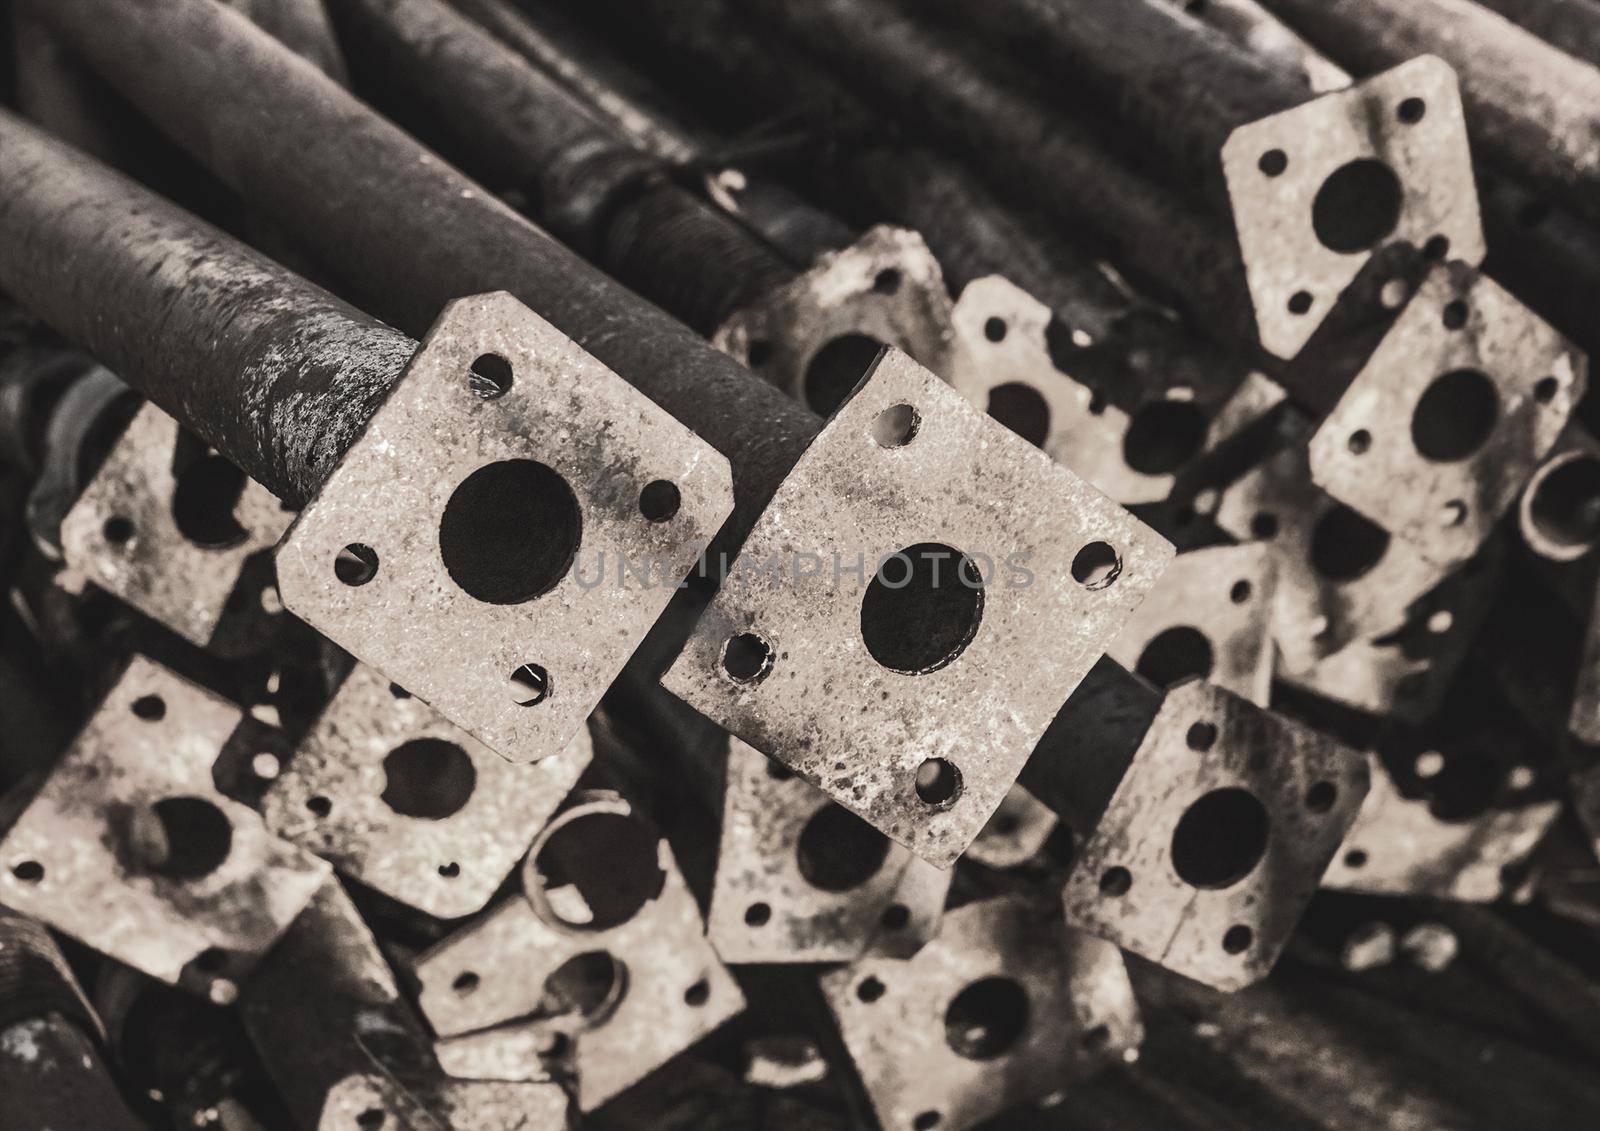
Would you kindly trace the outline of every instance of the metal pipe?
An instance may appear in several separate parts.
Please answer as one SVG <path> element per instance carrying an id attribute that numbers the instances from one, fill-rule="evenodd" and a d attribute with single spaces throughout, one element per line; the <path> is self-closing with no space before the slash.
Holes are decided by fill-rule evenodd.
<path id="1" fill-rule="evenodd" d="M 981 19 L 972 19 L 972 9 L 958 0 L 933 0 L 933 6 L 964 17 L 964 27 L 993 41 L 1008 59 L 1030 59 L 1088 100 L 1080 105 L 1084 118 L 1097 117 L 1112 133 L 1131 127 L 1132 139 L 1122 147 L 1145 155 L 1154 147 L 1167 165 L 1165 181 L 1197 184 L 1224 213 L 1228 200 L 1220 163 L 1221 147 L 1235 127 L 1300 104 L 1311 94 L 1302 81 L 1251 53 L 1186 12 L 1156 0 L 1074 0 L 1069 6 L 1050 0 L 996 0 L 985 6 Z"/>
<path id="2" fill-rule="evenodd" d="M 636 147 L 569 91 L 461 14 L 437 0 L 333 0 L 341 30 L 378 85 L 398 103 L 420 98 L 431 116 L 457 141 L 465 169 L 491 185 L 508 184 L 529 190 L 537 220 L 604 269 L 707 335 L 733 314 L 794 277 L 794 271 L 749 232 L 672 181 L 661 159 Z"/>
<path id="3" fill-rule="evenodd" d="M 1096 237 L 1105 256 L 1152 290 L 1197 314 L 1197 323 L 1226 344 L 1255 343 L 1255 333 L 1238 251 L 1228 231 L 1110 154 L 1088 131 L 1061 116 L 1036 89 L 997 80 L 973 62 L 954 38 L 932 31 L 880 0 L 823 0 L 799 6 L 764 0 L 737 9 L 720 0 L 611 0 L 607 9 L 632 21 L 645 20 L 664 43 L 690 53 L 754 49 L 756 55 L 729 65 L 743 73 L 763 64 L 796 74 L 785 58 L 784 42 L 736 33 L 745 12 L 752 12 L 791 43 L 814 53 L 855 90 L 891 116 L 958 150 L 994 180 L 1056 218 Z"/>
<path id="4" fill-rule="evenodd" d="M 45 929 L 33 921 L 0 909 L 0 1097 L 0 1131 L 32 1131 L 52 1127 L 91 1127 L 108 1131 L 138 1131 L 146 1125 L 130 1112 L 107 1069 L 100 1044 L 103 1035 L 58 947 Z"/>
<path id="5" fill-rule="evenodd" d="M 1266 5 L 1342 65 L 1364 75 L 1420 54 L 1435 54 L 1451 65 L 1460 77 L 1469 130 L 1480 153 L 1593 222 L 1600 222 L 1600 137 L 1594 129 L 1590 107 L 1600 102 L 1600 69 L 1570 55 L 1487 8 L 1467 0 L 1266 0 Z"/>
<path id="6" fill-rule="evenodd" d="M 7 173 L 0 187 L 0 287 L 68 338 L 81 345 L 291 506 L 307 501 L 360 431 L 412 354 L 416 344 L 192 217 L 168 202 L 34 129 L 8 112 L 0 111 L 0 146 L 6 154 Z"/>
<path id="7" fill-rule="evenodd" d="M 736 507 L 720 538 L 736 546 L 820 426 L 818 418 L 713 348 L 683 325 L 597 271 L 242 17 L 208 0 L 25 0 L 34 12 L 130 100 L 248 200 L 267 210 L 363 295 L 363 303 L 396 325 L 420 333 L 454 297 L 506 289 L 728 456 L 733 466 Z"/>
<path id="8" fill-rule="evenodd" d="M 800 270 L 810 268 L 821 255 L 852 244 L 859 234 L 830 213 L 817 208 L 774 179 L 736 167 L 747 157 L 737 146 L 690 121 L 687 110 L 616 55 L 611 48 L 549 6 L 524 3 L 519 11 L 504 0 L 451 0 L 454 5 L 535 66 L 560 81 L 624 135 L 679 170 L 694 173 L 708 202 L 722 209 Z"/>

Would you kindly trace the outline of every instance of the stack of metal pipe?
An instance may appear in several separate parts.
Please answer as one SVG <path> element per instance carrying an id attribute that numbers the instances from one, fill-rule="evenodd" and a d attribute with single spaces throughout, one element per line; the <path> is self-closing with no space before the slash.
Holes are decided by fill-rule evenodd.
<path id="1" fill-rule="evenodd" d="M 0 1131 L 70 1127 L 302 1131 L 749 1128 L 1414 1129 L 1590 1126 L 1600 1115 L 1600 439 L 1588 374 L 1600 264 L 1600 0 L 313 0 L 7 0 L 0 12 Z"/>

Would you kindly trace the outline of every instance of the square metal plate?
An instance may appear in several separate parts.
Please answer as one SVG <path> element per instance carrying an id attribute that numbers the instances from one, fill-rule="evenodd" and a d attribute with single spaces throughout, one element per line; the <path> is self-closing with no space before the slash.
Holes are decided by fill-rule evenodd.
<path id="1" fill-rule="evenodd" d="M 587 727 L 581 728 L 563 752 L 531 765 L 511 764 L 372 669 L 358 664 L 262 798 L 262 815 L 272 832 L 330 861 L 340 871 L 404 903 L 441 918 L 455 918 L 481 910 L 524 855 L 538 831 L 561 804 L 593 756 Z M 460 806 L 448 812 L 427 805 L 448 807 L 460 796 Z"/>
<path id="2" fill-rule="evenodd" d="M 1202 548 L 1178 555 L 1146 601 L 1137 609 L 1107 654 L 1128 669 L 1164 688 L 1184 673 L 1203 679 L 1262 706 L 1267 706 L 1274 666 L 1274 644 L 1271 629 L 1277 582 L 1277 564 L 1272 550 L 1262 544 Z"/>
<path id="3" fill-rule="evenodd" d="M 1134 1057 L 1144 1032 L 1123 959 L 1113 945 L 1063 927 L 1057 909 L 1015 895 L 971 902 L 946 914 L 939 935 L 909 960 L 873 955 L 823 976 L 820 984 L 882 1127 L 888 1131 L 968 1128 L 1007 1108 L 1040 1099 L 1107 1062 Z M 951 1046 L 952 1035 L 970 1055 Z"/>
<path id="4" fill-rule="evenodd" d="M 920 234 L 906 229 L 880 225 L 868 230 L 853 244 L 823 257 L 814 267 L 753 305 L 732 315 L 713 337 L 713 344 L 798 400 L 826 416 L 836 398 L 849 390 L 829 388 L 824 373 L 813 374 L 813 366 L 822 351 L 847 338 L 863 338 L 896 346 L 937 372 L 948 372 L 952 362 L 951 300 L 939 265 Z"/>
<path id="5" fill-rule="evenodd" d="M 1473 555 L 1556 442 L 1586 388 L 1586 362 L 1583 353 L 1487 276 L 1454 262 L 1433 269 L 1309 442 L 1310 468 L 1314 482 L 1432 560 L 1451 566 Z"/>
<path id="6" fill-rule="evenodd" d="M 956 392 L 904 354 L 889 349 L 814 441 L 757 522 L 725 582 L 662 683 L 671 691 L 928 861 L 947 867 L 973 839 L 1007 792 L 1045 728 L 1171 560 L 1172 546 L 1113 502 L 1003 426 L 972 409 Z M 887 585 L 904 584 L 910 559 L 893 555 L 926 544 L 964 554 L 984 580 L 976 613 L 968 604 L 962 640 L 926 665 L 895 670 L 873 656 L 880 624 L 863 631 L 863 603 L 877 591 L 879 562 Z M 947 558 L 945 594 L 957 562 Z"/>
<path id="7" fill-rule="evenodd" d="M 1292 932 L 1368 791 L 1366 758 L 1301 725 L 1197 680 L 1170 690 L 1096 828 L 1082 848 L 1062 894 L 1068 923 L 1196 980 L 1224 989 L 1236 989 L 1266 976 Z"/>
<path id="8" fill-rule="evenodd" d="M 855 960 L 868 948 L 891 954 L 910 954 L 936 931 L 952 876 L 883 837 L 775 761 L 731 737 L 716 871 L 706 931 L 718 954 L 729 964 L 787 962 L 839 962 Z"/>
<path id="9" fill-rule="evenodd" d="M 1222 148 L 1222 161 L 1262 346 L 1285 360 L 1298 354 L 1379 245 L 1401 240 L 1472 265 L 1482 262 L 1485 248 L 1465 121 L 1455 72 L 1439 58 L 1423 55 L 1344 89 L 1235 129 Z"/>
<path id="10" fill-rule="evenodd" d="M 632 810 L 616 795 L 583 795 L 548 824 L 524 868 L 524 893 L 515 894 L 416 959 L 420 1008 L 441 1039 L 435 1047 L 445 1072 L 458 1078 L 512 1080 L 546 1078 L 551 1045 L 565 1046 L 577 1079 L 578 1105 L 589 1112 L 648 1074 L 743 1010 L 745 1002 L 738 985 L 706 940 L 700 911 L 664 838 L 655 843 L 662 884 L 656 894 L 619 922 L 581 923 L 572 915 L 571 884 L 552 890 L 529 886 L 543 846 L 564 825 L 583 820 L 628 818 Z M 574 958 L 581 965 L 595 958 L 612 973 L 604 1002 L 587 1010 L 551 1011 L 540 1008 L 562 993 L 546 981 Z M 606 881 L 626 889 L 631 876 Z"/>
<path id="11" fill-rule="evenodd" d="M 536 761 L 563 751 L 727 516 L 734 502 L 727 459 L 512 297 L 497 293 L 458 300 L 447 307 L 391 395 L 290 530 L 277 555 L 279 586 L 286 607 L 511 762 Z"/>
<path id="12" fill-rule="evenodd" d="M 200 647 L 209 644 L 248 558 L 276 543 L 293 517 L 269 491 L 243 476 L 243 489 L 231 511 L 236 529 L 220 525 L 214 540 L 198 541 L 181 529 L 174 515 L 180 480 L 173 467 L 181 431 L 177 421 L 151 403 L 141 408 L 62 523 L 61 536 L 65 560 L 94 583 Z M 203 462 L 192 473 L 206 474 Z"/>
<path id="13" fill-rule="evenodd" d="M 239 709 L 144 657 L 136 657 L 0 845 L 0 901 L 148 975 L 231 1003 L 238 976 L 276 941 L 332 874 L 327 863 L 271 835 L 257 813 L 217 792 L 211 766 L 242 717 Z M 197 827 L 207 834 L 205 844 L 189 845 Z M 162 855 L 179 867 L 151 863 Z M 220 857 L 214 866 L 200 870 L 214 853 Z M 190 820 L 198 809 L 207 821 Z M 164 809 L 175 801 L 183 811 Z"/>

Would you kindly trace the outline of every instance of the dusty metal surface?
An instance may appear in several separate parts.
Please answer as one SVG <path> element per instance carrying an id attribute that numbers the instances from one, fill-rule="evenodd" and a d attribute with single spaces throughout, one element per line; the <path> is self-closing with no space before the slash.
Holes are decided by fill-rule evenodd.
<path id="1" fill-rule="evenodd" d="M 961 348 L 949 377 L 951 384 L 976 407 L 989 412 L 1119 503 L 1127 505 L 1160 501 L 1168 496 L 1173 482 L 1172 472 L 1146 473 L 1132 468 L 1123 454 L 1130 415 L 1053 365 L 1045 335 L 1053 314 L 1049 308 L 1001 276 L 991 276 L 970 282 L 962 291 L 953 313 L 955 338 Z M 1031 390 L 1037 401 L 1022 390 Z"/>
<path id="2" fill-rule="evenodd" d="M 1145 602 L 1136 610 L 1106 654 L 1162 689 L 1187 678 L 1200 678 L 1261 706 L 1266 706 L 1274 667 L 1274 642 L 1271 630 L 1276 602 L 1278 560 L 1272 548 L 1258 543 L 1196 550 L 1177 556 Z"/>
<path id="3" fill-rule="evenodd" d="M 285 606 L 512 762 L 538 761 L 564 749 L 733 507 L 727 460 L 516 300 L 502 293 L 455 301 L 446 309 L 398 387 L 290 531 L 277 554 L 279 584 Z M 474 384 L 475 358 L 499 357 L 508 386 Z M 342 574 L 341 551 L 348 546 L 377 568 Z M 665 483 L 666 510 L 653 510 L 646 490 Z M 454 507 L 459 517 L 452 535 L 444 525 Z"/>
<path id="4" fill-rule="evenodd" d="M 1406 62 L 1357 85 L 1235 129 L 1223 148 L 1222 158 L 1262 346 L 1279 357 L 1292 358 L 1299 352 L 1380 243 L 1401 239 L 1421 247 L 1442 236 L 1451 259 L 1477 265 L 1485 253 L 1461 100 L 1454 73 L 1439 59 L 1424 57 Z"/>
<path id="5" fill-rule="evenodd" d="M 777 762 L 732 737 L 728 757 L 722 829 L 705 933 L 726 963 L 853 961 L 867 950 L 897 955 L 912 953 L 936 932 L 952 875 L 892 843 Z"/>
<path id="6" fill-rule="evenodd" d="M 653 855 L 604 859 L 623 875 L 601 875 L 602 896 L 614 885 L 642 896 L 601 919 L 602 905 L 587 903 L 576 882 L 551 886 L 539 863 L 542 849 L 562 830 L 583 822 L 608 822 L 589 835 L 590 852 L 637 833 L 619 833 L 614 822 L 638 822 L 629 805 L 614 794 L 580 796 L 547 826 L 529 854 L 522 894 L 511 897 L 416 959 L 420 1007 L 440 1039 L 436 1048 L 441 1064 L 453 1077 L 484 1080 L 546 1079 L 552 1063 L 570 1062 L 579 1108 L 589 1112 L 743 1010 L 745 998 L 706 940 L 701 916 L 665 841 L 654 841 Z"/>
<path id="7" fill-rule="evenodd" d="M 1197 459 L 1227 442 L 1282 400 L 1283 389 L 1257 374 L 1250 373 L 1234 388 L 1197 388 L 1159 363 L 1159 353 L 1146 346 L 1129 344 L 1120 392 L 1140 402 L 1121 407 L 1058 368 L 1049 344 L 1053 311 L 1002 276 L 986 276 L 965 285 L 952 315 L 957 347 L 947 379 L 963 395 L 1122 505 L 1165 501 L 1177 477 Z"/>
<path id="8" fill-rule="evenodd" d="M 1416 599 L 1407 609 L 1404 623 L 1391 631 L 1350 641 L 1337 651 L 1296 667 L 1283 658 L 1276 674 L 1283 683 L 1310 690 L 1329 699 L 1377 715 L 1387 715 L 1412 724 L 1432 718 L 1463 662 L 1468 658 L 1488 610 L 1488 599 L 1501 578 L 1500 555 L 1490 549 Z"/>
<path id="9" fill-rule="evenodd" d="M 1059 824 L 1057 815 L 1020 784 L 1014 784 L 978 835 L 963 853 L 963 858 L 990 868 L 1003 869 L 1017 867 L 1037 856 Z"/>
<path id="10" fill-rule="evenodd" d="M 1325 887 L 1387 895 L 1424 895 L 1463 901 L 1492 902 L 1515 892 L 1518 869 L 1541 841 L 1561 811 L 1558 801 L 1533 802 L 1511 807 L 1497 807 L 1462 820 L 1444 820 L 1434 815 L 1428 798 L 1406 796 L 1376 757 L 1369 756 L 1371 790 L 1321 881 Z"/>
<path id="11" fill-rule="evenodd" d="M 1287 447 L 1251 470 L 1225 491 L 1215 516 L 1219 527 L 1239 539 L 1269 542 L 1278 560 L 1278 577 L 1274 631 L 1286 671 L 1300 672 L 1358 640 L 1373 638 L 1401 626 L 1412 603 L 1447 577 L 1448 567 L 1430 561 L 1408 543 L 1393 537 L 1311 482 L 1305 448 Z"/>
<path id="12" fill-rule="evenodd" d="M 824 976 L 820 983 L 882 1127 L 887 1131 L 967 1128 L 1011 1106 L 1038 1100 L 1099 1064 L 1135 1056 L 1143 1029 L 1122 959 L 1114 946 L 1063 927 L 1053 907 L 1015 896 L 970 903 L 946 914 L 938 936 L 909 960 L 873 955 Z"/>
<path id="13" fill-rule="evenodd" d="M 270 492 L 241 473 L 236 496 L 228 488 L 231 468 L 219 465 L 222 459 L 194 441 L 186 452 L 177 421 L 153 404 L 143 405 L 61 525 L 62 546 L 67 562 L 99 586 L 201 647 L 210 642 L 247 560 L 276 543 L 293 517 Z"/>
<path id="14" fill-rule="evenodd" d="M 1236 42 L 1277 65 L 1303 75 L 1309 89 L 1318 94 L 1339 90 L 1349 85 L 1350 75 L 1325 57 L 1255 0 L 1203 0 L 1198 6 L 1190 0 L 1162 0 L 1174 7 L 1178 7 Z"/>
<path id="15" fill-rule="evenodd" d="M 854 365 L 848 359 L 830 366 L 825 350 L 844 351 L 839 343 L 862 339 L 899 348 L 935 372 L 948 372 L 952 365 L 951 301 L 939 266 L 919 234 L 902 228 L 875 226 L 847 248 L 825 255 L 815 266 L 756 304 L 734 313 L 712 337 L 717 346 L 824 417 L 830 414 L 849 392 L 873 354 L 869 344 L 863 344 Z"/>
<path id="16" fill-rule="evenodd" d="M 664 686 L 933 864 L 947 865 L 972 841 L 1004 796 L 1051 717 L 1163 571 L 1172 551 L 1164 539 L 999 424 L 974 412 L 956 393 L 904 355 L 891 350 L 829 422 L 761 518 L 728 578 L 663 682 Z M 875 659 L 863 631 L 866 577 L 829 576 L 835 562 L 875 576 L 877 564 L 907 548 L 947 543 L 991 579 L 981 587 L 981 612 L 963 625 L 939 625 L 940 636 L 954 642 L 930 669 L 894 670 Z M 730 640 L 752 636 L 765 660 L 741 682 L 724 667 Z M 930 803 L 916 789 L 920 770 L 946 782 Z"/>
<path id="17" fill-rule="evenodd" d="M 1587 360 L 1579 350 L 1487 276 L 1453 262 L 1431 272 L 1308 445 L 1314 481 L 1431 559 L 1450 566 L 1473 555 L 1563 430 L 1587 384 Z"/>
<path id="18" fill-rule="evenodd" d="M 402 902 L 440 918 L 454 918 L 482 910 L 590 762 L 593 751 L 586 726 L 580 729 L 563 751 L 529 766 L 508 762 L 373 669 L 358 665 L 265 793 L 260 807 L 269 830 L 329 861 L 342 872 Z"/>
<path id="19" fill-rule="evenodd" d="M 179 983 L 224 1005 L 232 1001 L 238 977 L 276 941 L 330 873 L 328 864 L 271 835 L 256 812 L 219 794 L 211 778 L 212 764 L 241 718 L 238 709 L 144 658 L 136 658 L 0 844 L 0 901 L 164 982 Z"/>
<path id="20" fill-rule="evenodd" d="M 1289 718 L 1262 710 L 1217 688 L 1193 681 L 1170 691 L 1092 834 L 1080 851 L 1062 895 L 1068 923 L 1209 985 L 1233 990 L 1266 976 L 1361 806 L 1369 782 L 1363 757 Z"/>

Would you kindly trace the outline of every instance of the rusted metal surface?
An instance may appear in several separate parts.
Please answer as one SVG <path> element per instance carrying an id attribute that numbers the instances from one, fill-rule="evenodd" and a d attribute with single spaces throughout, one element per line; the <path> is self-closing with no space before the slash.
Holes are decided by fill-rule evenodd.
<path id="1" fill-rule="evenodd" d="M 1171 546 L 1104 497 L 995 422 L 976 416 L 952 390 L 899 352 L 890 350 L 834 416 L 772 503 L 679 659 L 664 678 L 664 686 L 925 859 L 946 866 L 974 839 L 1015 779 L 1047 722 L 1166 567 Z M 868 580 L 830 576 L 836 560 L 872 576 L 889 556 L 920 545 L 949 545 L 954 569 L 967 554 L 982 582 L 898 671 L 875 658 L 862 626 Z M 727 668 L 728 648 L 740 636 L 763 656 L 750 673 Z M 1000 499 L 1030 499 L 1026 513 L 1003 508 Z M 944 780 L 918 794 L 918 772 Z M 1016 670 L 1014 659 L 1026 655 L 1027 670 Z M 813 576 L 792 580 L 801 566 Z"/>
<path id="2" fill-rule="evenodd" d="M 828 416 L 854 387 L 881 344 L 892 344 L 940 374 L 953 369 L 952 304 L 938 265 L 917 233 L 877 226 L 848 247 L 824 257 L 816 266 L 754 304 L 736 311 L 712 336 L 718 346 L 822 416 Z"/>
<path id="3" fill-rule="evenodd" d="M 238 977 L 279 938 L 329 874 L 328 864 L 270 835 L 257 813 L 219 794 L 211 778 L 211 766 L 240 719 L 238 709 L 143 658 L 135 660 L 0 844 L 0 900 L 166 983 L 180 983 L 225 1005 L 235 999 Z"/>
<path id="4" fill-rule="evenodd" d="M 936 932 L 952 876 L 892 843 L 779 764 L 736 738 L 730 740 L 716 875 L 707 920 L 707 937 L 725 962 L 732 964 L 764 962 L 849 962 L 866 951 L 897 955 L 912 954 Z"/>
<path id="5" fill-rule="evenodd" d="M 881 1127 L 894 1128 L 968 1128 L 1012 1105 L 1038 1099 L 1097 1065 L 1133 1054 L 1143 1031 L 1120 954 L 1110 944 L 1063 927 L 1053 906 L 1007 897 L 967 904 L 948 913 L 937 937 L 910 959 L 871 955 L 822 977 L 823 993 L 856 1062 Z"/>
<path id="6" fill-rule="evenodd" d="M 9 251 L 0 267 L 0 286 L 48 323 L 85 348 L 283 500 L 298 505 L 317 488 L 386 392 L 415 347 L 409 338 L 366 316 L 186 214 L 182 210 L 41 134 L 6 112 L 0 118 L 8 170 L 0 206 L 0 233 Z"/>
<path id="7" fill-rule="evenodd" d="M 277 552 L 279 586 L 285 606 L 512 762 L 534 762 L 563 750 L 733 508 L 729 469 L 723 457 L 508 294 L 459 300 L 447 308 L 400 384 L 313 502 L 302 512 Z"/>
<path id="8" fill-rule="evenodd" d="M 1423 58 L 1397 66 L 1355 86 L 1238 127 L 1220 150 L 1262 345 L 1285 359 L 1297 354 L 1366 262 L 1369 249 L 1380 241 L 1399 240 L 1445 248 L 1451 259 L 1477 265 L 1486 253 L 1456 75 L 1437 59 Z"/>
<path id="9" fill-rule="evenodd" d="M 1326 887 L 1379 894 L 1418 895 L 1490 903 L 1512 893 L 1507 882 L 1541 841 L 1560 812 L 1558 801 L 1540 801 L 1509 807 L 1495 807 L 1464 819 L 1445 820 L 1434 814 L 1435 804 L 1425 797 L 1407 797 L 1375 756 L 1371 761 L 1371 789 L 1338 854 L 1334 856 L 1322 881 Z M 1437 752 L 1424 752 L 1420 766 L 1437 774 L 1445 756 Z"/>
<path id="10" fill-rule="evenodd" d="M 436 1047 L 442 1066 L 453 1077 L 478 1080 L 546 1079 L 557 1064 L 576 1076 L 577 1103 L 584 1112 L 599 1106 L 744 1009 L 744 996 L 706 941 L 700 913 L 665 842 L 656 840 L 623 799 L 614 795 L 580 795 L 543 830 L 524 867 L 524 889 L 417 959 L 415 971 L 421 985 L 419 1004 L 440 1040 Z M 583 891 L 569 870 L 584 867 L 571 853 L 601 853 L 601 868 L 632 869 L 626 876 L 588 871 L 597 887 Z M 543 850 L 561 831 L 588 823 L 584 844 L 543 864 Z M 613 885 L 632 899 L 607 891 Z"/>
<path id="11" fill-rule="evenodd" d="M 211 641 L 248 560 L 277 543 L 293 516 L 270 492 L 197 443 L 182 444 L 181 425 L 150 403 L 141 408 L 61 525 L 64 559 L 93 582 L 201 647 Z"/>
<path id="12" fill-rule="evenodd" d="M 1078 856 L 1063 895 L 1068 923 L 1209 985 L 1232 990 L 1262 979 L 1269 971 L 1360 807 L 1368 787 L 1368 771 L 1361 757 L 1318 733 L 1198 681 L 1170 691 Z"/>
<path id="13" fill-rule="evenodd" d="M 1135 611 L 1106 655 L 1162 688 L 1190 678 L 1202 679 L 1261 706 L 1267 706 L 1274 664 L 1273 615 L 1276 607 L 1277 559 L 1268 546 L 1247 544 L 1196 550 L 1177 556 L 1145 602 Z"/>
<path id="14" fill-rule="evenodd" d="M 1557 439 L 1587 387 L 1587 358 L 1490 278 L 1453 263 L 1432 271 L 1309 443 L 1311 474 L 1316 483 L 1434 561 L 1451 566 L 1472 556 Z"/>
<path id="15" fill-rule="evenodd" d="M 454 726 L 410 693 L 369 668 L 357 666 L 285 766 L 276 773 L 262 799 L 263 817 L 270 831 L 331 862 L 340 871 L 404 903 L 444 920 L 480 911 L 523 857 L 539 828 L 553 814 L 591 760 L 592 747 L 586 727 L 579 730 L 565 749 L 532 765 L 513 764 Z"/>

